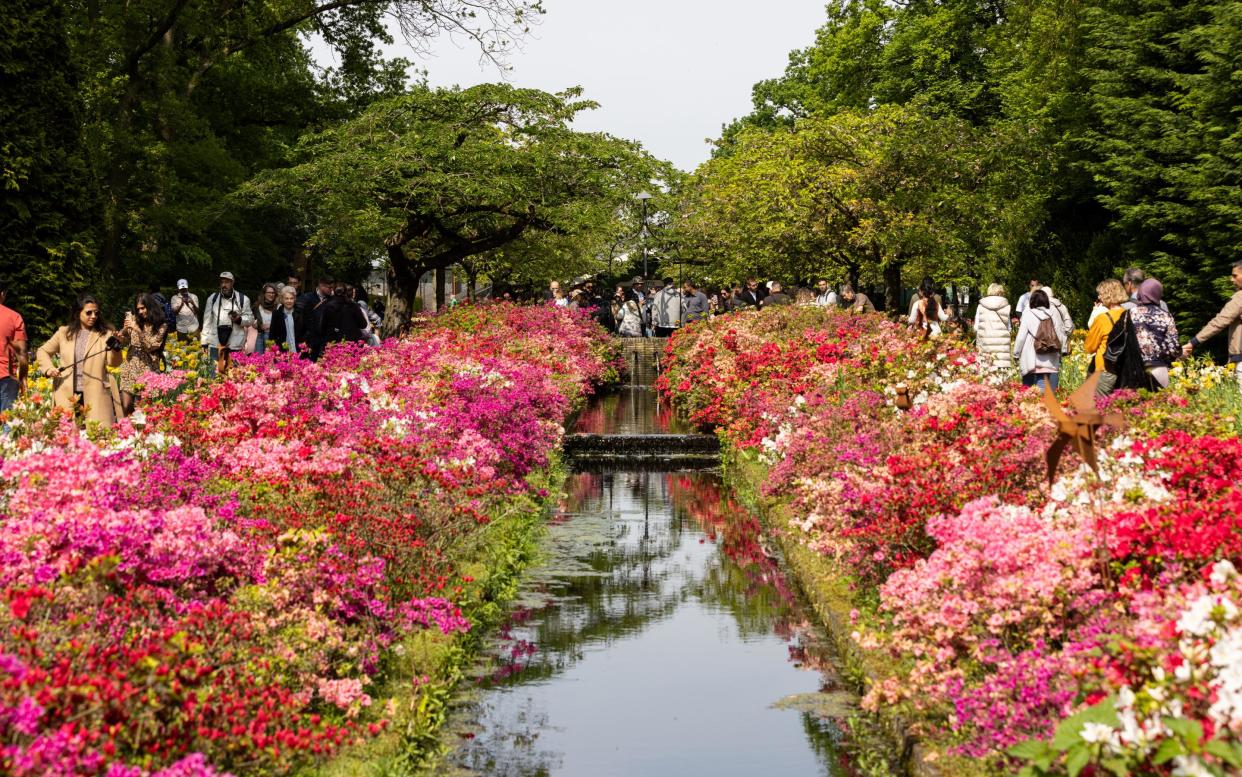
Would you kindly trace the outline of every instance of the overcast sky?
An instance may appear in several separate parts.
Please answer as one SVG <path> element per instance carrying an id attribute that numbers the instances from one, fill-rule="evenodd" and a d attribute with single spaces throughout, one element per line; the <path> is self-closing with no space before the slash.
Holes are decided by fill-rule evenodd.
<path id="1" fill-rule="evenodd" d="M 704 139 L 718 137 L 722 124 L 750 111 L 750 89 L 756 81 L 782 74 L 792 49 L 808 46 L 826 17 L 822 0 L 545 0 L 546 15 L 508 60 L 513 69 L 503 74 L 491 65 L 480 65 L 477 45 L 445 38 L 434 43 L 431 57 L 416 57 L 403 45 L 392 52 L 416 60 L 428 70 L 432 85 L 469 85 L 503 79 L 518 86 L 554 91 L 579 84 L 602 108 L 580 118 L 576 126 L 638 140 L 654 155 L 672 162 L 684 170 L 692 170 L 709 157 L 710 149 Z"/>

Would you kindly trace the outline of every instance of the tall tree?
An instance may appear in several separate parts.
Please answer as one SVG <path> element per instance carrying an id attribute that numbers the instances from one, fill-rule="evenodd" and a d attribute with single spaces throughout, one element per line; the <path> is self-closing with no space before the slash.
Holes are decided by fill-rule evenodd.
<path id="1" fill-rule="evenodd" d="M 867 113 L 840 113 L 827 118 L 802 120 L 793 130 L 745 130 L 737 136 L 732 154 L 708 162 L 692 177 L 683 206 L 685 240 L 703 254 L 715 257 L 721 274 L 735 279 L 757 272 L 797 279 L 820 276 L 884 282 L 890 311 L 900 298 L 902 269 L 948 281 L 979 283 L 995 278 L 999 266 L 1038 222 L 1039 209 L 1011 190 L 1017 166 L 1040 164 L 1038 153 L 1022 146 L 1021 138 L 996 130 L 984 130 L 952 117 L 934 118 L 915 110 L 890 106 Z"/>
<path id="2" fill-rule="evenodd" d="M 308 246 L 329 257 L 373 256 L 387 264 L 390 295 L 385 326 L 390 331 L 406 322 L 422 275 L 492 251 L 489 258 L 530 257 L 522 242 L 542 244 L 541 256 L 590 257 L 581 247 L 598 245 L 603 237 L 623 230 L 618 221 L 634 194 L 666 175 L 667 165 L 657 162 L 633 143 L 602 134 L 574 131 L 569 125 L 577 114 L 595 105 L 580 99 L 578 89 L 555 95 L 493 83 L 462 90 L 418 88 L 400 97 L 376 103 L 357 118 L 301 140 L 292 157 L 293 166 L 259 175 L 242 194 L 252 204 L 282 206 L 312 226 Z"/>
<path id="3" fill-rule="evenodd" d="M 237 183 L 274 160 L 253 157 L 272 142 L 288 144 L 319 117 L 330 119 L 375 97 L 404 87 L 405 61 L 384 62 L 377 44 L 392 41 L 387 24 L 394 20 L 406 40 L 419 47 L 442 30 L 461 32 L 479 41 L 487 53 L 503 48 L 540 8 L 537 0 L 302 0 L 260 4 L 245 0 L 137 0 L 125 3 L 84 2 L 73 6 L 71 48 L 87 83 L 86 137 L 96 185 L 104 200 L 99 260 L 111 273 L 122 269 L 126 258 L 139 257 L 143 266 L 154 258 L 168 262 L 205 261 L 210 249 L 232 254 L 236 241 L 226 236 L 262 226 L 256 223 L 187 228 L 185 222 L 216 218 L 220 199 Z M 318 100 L 303 35 L 315 34 L 336 50 L 342 63 L 323 77 L 332 100 Z M 237 125 L 259 135 L 264 127 L 274 136 L 249 145 L 232 145 Z M 227 235 L 213 246 L 209 244 L 222 232 Z"/>
<path id="4" fill-rule="evenodd" d="M 1101 185 L 1100 202 L 1116 215 L 1112 228 L 1121 249 L 1118 259 L 1142 266 L 1165 283 L 1167 300 L 1184 327 L 1195 326 L 1216 310 L 1230 261 L 1235 261 L 1242 242 L 1242 112 L 1242 6 L 1231 0 L 1105 0 L 1089 16 L 1091 104 L 1097 118 L 1081 137 L 1092 152 L 1087 167 Z"/>
<path id="5" fill-rule="evenodd" d="M 811 46 L 791 52 L 787 68 L 781 77 L 760 81 L 752 89 L 753 112 L 725 127 L 715 155 L 727 154 L 731 147 L 730 140 L 744 127 L 790 127 L 799 119 L 814 116 L 828 116 L 844 110 L 865 111 L 876 103 L 877 83 L 883 75 L 884 46 L 895 15 L 894 8 L 883 0 L 833 0 L 827 4 L 827 21 L 816 32 L 815 42 Z"/>
<path id="6" fill-rule="evenodd" d="M 11 287 L 9 304 L 22 310 L 35 338 L 49 335 L 52 322 L 68 310 L 71 295 L 81 291 L 95 274 L 90 239 L 94 201 L 87 181 L 86 166 L 79 150 L 80 87 L 68 55 L 64 8 L 58 0 L 13 0 L 6 8 L 5 23 L 0 31 L 0 82 L 5 83 L 4 99 L 0 101 L 0 174 L 4 175 L 0 196 L 0 273 L 6 275 Z"/>

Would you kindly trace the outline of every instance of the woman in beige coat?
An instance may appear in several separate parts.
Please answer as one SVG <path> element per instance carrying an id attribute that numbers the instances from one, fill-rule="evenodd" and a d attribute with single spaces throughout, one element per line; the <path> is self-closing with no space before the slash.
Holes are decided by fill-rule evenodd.
<path id="1" fill-rule="evenodd" d="M 54 400 L 57 406 L 72 409 L 81 405 L 86 418 L 110 426 L 115 423 L 120 403 L 116 384 L 107 368 L 120 366 L 122 359 L 119 341 L 112 350 L 108 346 L 113 334 L 111 327 L 103 320 L 97 300 L 88 293 L 78 297 L 69 323 L 61 328 L 37 350 L 37 361 L 40 374 L 54 379 Z"/>

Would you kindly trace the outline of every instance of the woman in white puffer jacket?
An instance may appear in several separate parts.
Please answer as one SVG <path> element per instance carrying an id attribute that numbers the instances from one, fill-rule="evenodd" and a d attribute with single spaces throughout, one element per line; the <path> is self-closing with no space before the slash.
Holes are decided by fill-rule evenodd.
<path id="1" fill-rule="evenodd" d="M 974 325 L 977 349 L 980 354 L 979 364 L 985 371 L 1008 371 L 1012 366 L 1011 343 L 1011 307 L 1005 296 L 1005 288 L 1000 284 L 992 283 L 987 290 L 987 295 L 981 299 L 975 314 Z"/>

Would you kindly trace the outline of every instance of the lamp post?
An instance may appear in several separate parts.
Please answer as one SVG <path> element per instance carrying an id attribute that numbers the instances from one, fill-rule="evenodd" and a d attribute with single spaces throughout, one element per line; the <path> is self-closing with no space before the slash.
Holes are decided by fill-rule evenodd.
<path id="1" fill-rule="evenodd" d="M 647 259 L 647 247 L 646 243 L 647 231 L 647 203 L 653 196 L 645 190 L 634 196 L 641 202 L 642 212 L 642 230 L 641 234 L 642 238 L 643 276 L 645 280 L 648 274 Z"/>

